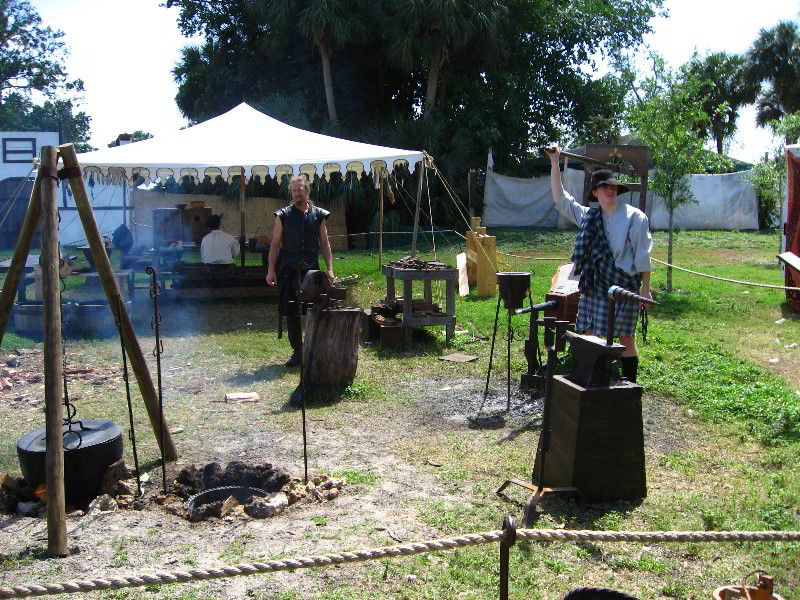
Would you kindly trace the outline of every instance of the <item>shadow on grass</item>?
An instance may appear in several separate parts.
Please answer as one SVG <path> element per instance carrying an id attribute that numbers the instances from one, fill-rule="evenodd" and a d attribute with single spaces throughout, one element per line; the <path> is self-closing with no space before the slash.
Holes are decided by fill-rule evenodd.
<path id="1" fill-rule="evenodd" d="M 331 407 L 343 400 L 351 399 L 353 395 L 351 386 L 342 386 L 340 387 L 330 387 L 323 389 L 313 388 L 305 390 L 305 400 L 306 410 L 321 409 Z M 301 410 L 301 392 L 299 384 L 286 399 L 286 401 L 281 407 L 271 411 L 271 414 L 277 414 L 297 412 Z"/>
<path id="2" fill-rule="evenodd" d="M 263 367 L 253 371 L 232 373 L 223 380 L 232 386 L 245 387 L 258 383 L 275 380 L 280 378 L 287 372 L 287 368 L 281 363 Z"/>

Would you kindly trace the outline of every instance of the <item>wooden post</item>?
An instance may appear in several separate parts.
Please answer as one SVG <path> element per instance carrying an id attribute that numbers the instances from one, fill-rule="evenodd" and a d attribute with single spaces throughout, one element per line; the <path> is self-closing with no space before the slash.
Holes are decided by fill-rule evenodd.
<path id="1" fill-rule="evenodd" d="M 379 176 L 379 268 L 383 267 L 382 266 L 383 242 L 383 230 L 384 208 L 384 182 L 382 169 L 380 169 Z"/>
<path id="2" fill-rule="evenodd" d="M 477 254 L 478 263 L 477 270 L 478 296 L 483 297 L 494 297 L 496 293 L 497 282 L 496 269 L 496 237 L 485 235 L 478 236 L 477 240 L 479 247 Z"/>
<path id="3" fill-rule="evenodd" d="M 419 224 L 419 218 L 422 192 L 423 180 L 425 173 L 426 155 L 424 152 L 420 166 L 415 213 L 414 224 L 412 238 L 411 258 L 415 257 L 417 236 Z"/>
<path id="4" fill-rule="evenodd" d="M 466 233 L 466 244 L 467 272 L 468 284 L 477 284 L 477 255 L 478 247 L 476 239 L 477 230 L 480 226 L 480 217 L 471 217 L 470 222 L 470 228 Z"/>
<path id="5" fill-rule="evenodd" d="M 24 279 L 24 269 L 30 250 L 35 231 L 41 215 L 42 209 L 40 198 L 40 178 L 37 174 L 29 203 L 28 210 L 24 219 L 8 272 L 0 296 L 0 344 L 3 338 L 13 306 L 15 296 L 21 280 Z"/>
<path id="6" fill-rule="evenodd" d="M 244 267 L 246 262 L 245 255 L 246 250 L 245 245 L 245 176 L 245 172 L 244 167 L 241 167 L 240 184 L 240 248 L 241 266 Z"/>
<path id="7" fill-rule="evenodd" d="M 69 181 L 82 224 L 95 261 L 96 268 L 102 283 L 111 310 L 121 323 L 123 341 L 143 399 L 157 442 L 165 441 L 163 451 L 166 460 L 175 461 L 178 456 L 165 419 L 163 437 L 160 427 L 159 400 L 150 372 L 139 344 L 129 316 L 124 304 L 117 305 L 116 296 L 121 294 L 109 259 L 96 223 L 73 145 L 65 144 L 60 147 L 61 156 L 66 169 L 70 170 Z"/>
<path id="8" fill-rule="evenodd" d="M 63 369 L 61 339 L 61 312 L 59 272 L 60 264 L 58 230 L 57 187 L 57 149 L 52 146 L 42 146 L 41 151 L 41 164 L 39 172 L 41 212 L 44 218 L 42 234 L 42 275 L 44 290 L 43 312 L 44 328 L 44 366 L 46 433 L 46 452 L 45 456 L 47 500 L 48 553 L 52 556 L 66 556 L 68 552 L 67 541 L 64 481 L 63 426 Z"/>

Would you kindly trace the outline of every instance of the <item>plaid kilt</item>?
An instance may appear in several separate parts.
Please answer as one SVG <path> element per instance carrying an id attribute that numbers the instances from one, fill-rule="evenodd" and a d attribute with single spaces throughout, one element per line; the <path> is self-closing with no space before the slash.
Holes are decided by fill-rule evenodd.
<path id="1" fill-rule="evenodd" d="M 599 294 L 592 290 L 587 290 L 581 293 L 576 324 L 576 332 L 581 333 L 588 331 L 599 337 L 606 337 L 608 326 L 608 299 L 606 294 Z M 625 336 L 634 337 L 638 316 L 638 301 L 616 301 L 615 308 L 614 337 Z M 630 291 L 639 292 L 639 289 Z"/>
<path id="2" fill-rule="evenodd" d="M 578 333 L 589 331 L 598 336 L 606 337 L 608 327 L 608 303 L 607 292 L 610 287 L 616 285 L 638 294 L 641 282 L 638 274 L 632 275 L 616 267 L 605 233 L 600 208 L 596 207 L 589 210 L 584 218 L 576 240 L 576 246 L 572 259 L 575 266 L 575 272 L 580 275 L 579 288 L 581 292 L 576 327 Z M 638 314 L 638 301 L 617 301 L 615 305 L 614 337 L 634 335 Z"/>

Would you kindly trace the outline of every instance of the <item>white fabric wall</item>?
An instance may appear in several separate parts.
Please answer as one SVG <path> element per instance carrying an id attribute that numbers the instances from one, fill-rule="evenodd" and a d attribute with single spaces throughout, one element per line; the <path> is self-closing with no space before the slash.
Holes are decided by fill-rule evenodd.
<path id="1" fill-rule="evenodd" d="M 720 229 L 729 230 L 758 229 L 758 203 L 755 190 L 748 177 L 748 172 L 711 175 L 691 175 L 691 186 L 696 202 L 687 203 L 675 209 L 673 223 L 675 227 L 687 229 Z M 652 229 L 668 229 L 669 217 L 662 198 L 648 192 L 648 211 Z"/>
<path id="2" fill-rule="evenodd" d="M 488 170 L 486 180 L 482 225 L 491 227 L 512 226 L 520 227 L 567 228 L 570 224 L 555 209 L 551 196 L 549 176 L 529 179 L 511 178 Z M 582 197 L 583 189 L 583 172 L 573 169 L 568 169 L 563 178 L 564 188 L 576 198 Z"/>
<path id="3" fill-rule="evenodd" d="M 691 175 L 691 184 L 697 203 L 690 203 L 676 209 L 674 216 L 674 226 L 686 229 L 758 229 L 758 206 L 755 191 L 745 172 L 719 175 Z M 550 178 L 519 179 L 503 176 L 491 171 L 487 172 L 482 223 L 487 226 L 504 227 L 516 226 L 565 228 L 570 226 L 569 222 L 559 215 L 553 206 L 550 190 Z M 647 211 L 653 229 L 668 229 L 668 215 L 662 199 L 649 192 L 647 203 Z M 584 174 L 582 170 L 568 169 L 563 177 L 565 189 L 575 198 L 582 197 Z M 638 192 L 620 195 L 621 200 L 638 207 Z"/>

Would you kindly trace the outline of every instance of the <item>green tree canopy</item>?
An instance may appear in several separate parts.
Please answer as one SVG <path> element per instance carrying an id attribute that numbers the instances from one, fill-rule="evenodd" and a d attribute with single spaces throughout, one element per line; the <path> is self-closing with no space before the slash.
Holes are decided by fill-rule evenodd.
<path id="1" fill-rule="evenodd" d="M 72 100 L 47 100 L 40 106 L 35 104 L 28 98 L 18 93 L 10 93 L 0 103 L 0 130 L 9 131 L 54 131 L 59 132 L 61 142 L 74 142 L 77 152 L 86 152 L 95 149 L 89 144 L 90 134 L 90 118 L 84 111 L 76 112 Z"/>
<path id="2" fill-rule="evenodd" d="M 62 41 L 63 33 L 42 25 L 41 18 L 27 0 L 0 0 L 0 18 L 3 26 L 0 35 L 0 99 L 14 91 L 25 95 L 35 90 L 50 96 L 63 87 L 73 87 L 82 88 L 82 82 L 68 82 L 63 60 L 66 50 Z"/>
<path id="3" fill-rule="evenodd" d="M 745 69 L 746 61 L 744 57 L 723 52 L 714 52 L 701 57 L 696 51 L 686 66 L 687 74 L 697 81 L 697 93 L 708 120 L 697 124 L 698 130 L 705 137 L 712 139 L 715 143 L 718 154 L 723 154 L 725 141 L 736 133 L 739 111 L 742 107 L 751 103 L 759 88 L 758 84 L 746 77 Z"/>
<path id="4" fill-rule="evenodd" d="M 795 22 L 783 21 L 769 29 L 762 29 L 747 54 L 748 67 L 747 76 L 751 81 L 759 83 L 761 87 L 757 99 L 757 123 L 763 126 L 786 115 L 800 111 L 800 30 Z"/>
<path id="5" fill-rule="evenodd" d="M 533 149 L 549 141 L 566 139 L 567 132 L 582 131 L 589 136 L 589 120 L 607 118 L 612 125 L 596 130 L 618 130 L 624 85 L 610 77 L 598 84 L 591 79 L 591 61 L 640 44 L 652 18 L 660 9 L 663 0 L 473 0 L 397 1 L 381 0 L 338 0 L 337 5 L 350 7 L 323 26 L 341 30 L 342 36 L 330 39 L 330 87 L 317 40 L 312 34 L 310 11 L 318 9 L 323 0 L 167 0 L 175 10 L 183 34 L 205 36 L 201 45 L 186 47 L 173 73 L 179 88 L 176 101 L 183 115 L 195 122 L 214 117 L 244 101 L 290 123 L 312 130 L 377 144 L 425 149 L 435 157 L 437 164 L 457 188 L 466 185 L 466 170 L 483 166 L 489 145 L 494 149 L 495 169 L 514 175 L 529 174 Z M 335 99 L 336 119 L 332 119 L 329 86 Z M 276 18 L 279 7 L 293 17 Z M 366 22 L 368 35 L 361 35 Z"/>
<path id="6" fill-rule="evenodd" d="M 690 186 L 689 175 L 704 172 L 709 164 L 709 153 L 704 147 L 704 139 L 696 133 L 696 125 L 708 122 L 699 93 L 702 82 L 691 75 L 687 68 L 678 73 L 670 70 L 659 55 L 651 55 L 653 71 L 640 82 L 634 99 L 630 102 L 627 118 L 627 122 L 634 136 L 650 147 L 654 169 L 653 175 L 648 182 L 649 189 L 663 198 L 669 216 L 668 235 L 668 262 L 672 264 L 674 210 L 678 207 L 695 200 Z M 672 269 L 668 266 L 667 291 L 672 291 Z"/>

